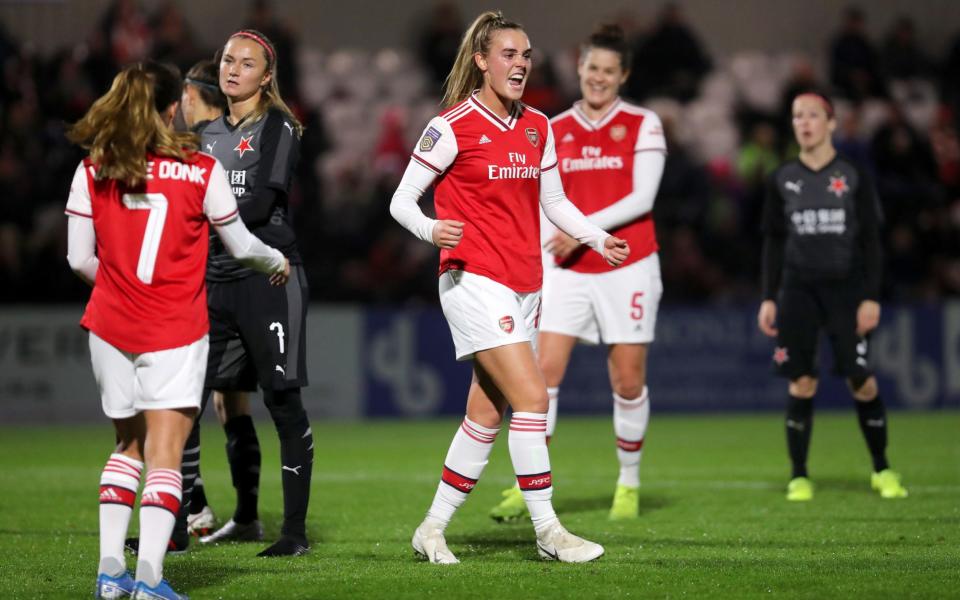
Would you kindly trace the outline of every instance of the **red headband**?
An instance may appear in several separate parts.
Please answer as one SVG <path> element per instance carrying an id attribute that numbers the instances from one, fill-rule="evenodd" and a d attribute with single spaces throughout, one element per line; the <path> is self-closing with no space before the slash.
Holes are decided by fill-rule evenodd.
<path id="1" fill-rule="evenodd" d="M 795 99 L 803 97 L 810 97 L 814 98 L 818 100 L 822 103 L 829 118 L 833 118 L 834 114 L 833 104 L 824 96 L 815 92 L 805 92 L 797 95 Z"/>
<path id="2" fill-rule="evenodd" d="M 274 52 L 267 41 L 261 37 L 248 31 L 238 31 L 229 37 L 245 37 L 253 40 L 263 47 L 269 56 L 271 63 L 275 63 L 275 57 Z"/>

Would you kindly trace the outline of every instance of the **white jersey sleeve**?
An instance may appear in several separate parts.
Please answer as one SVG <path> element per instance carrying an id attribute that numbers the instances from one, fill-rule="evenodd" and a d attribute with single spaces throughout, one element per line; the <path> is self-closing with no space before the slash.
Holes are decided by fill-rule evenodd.
<path id="1" fill-rule="evenodd" d="M 225 170 L 219 160 L 215 160 L 213 167 L 209 176 L 203 204 L 203 210 L 209 221 L 216 226 L 228 223 L 238 217 L 238 207 L 236 199 L 232 192 Z"/>
<path id="2" fill-rule="evenodd" d="M 652 150 L 660 151 L 665 153 L 667 150 L 662 124 L 658 116 L 652 111 L 646 111 L 639 130 L 634 150 L 638 152 Z"/>
<path id="3" fill-rule="evenodd" d="M 87 176 L 83 162 L 81 162 L 75 171 L 68 198 L 65 212 L 70 215 L 92 218 L 92 205 Z"/>
<path id="4" fill-rule="evenodd" d="M 441 116 L 436 116 L 429 122 L 412 154 L 414 160 L 438 175 L 443 173 L 454 161 L 458 153 L 458 146 L 455 134 L 449 122 Z"/>
<path id="5" fill-rule="evenodd" d="M 547 123 L 547 136 L 540 166 L 542 170 L 548 170 L 555 167 L 558 162 L 556 151 L 554 134 L 549 120 Z"/>

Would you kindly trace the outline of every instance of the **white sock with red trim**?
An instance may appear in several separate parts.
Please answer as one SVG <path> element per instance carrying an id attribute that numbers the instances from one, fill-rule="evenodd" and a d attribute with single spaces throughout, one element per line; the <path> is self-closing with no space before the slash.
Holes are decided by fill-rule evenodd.
<path id="1" fill-rule="evenodd" d="M 538 533 L 553 524 L 558 519 L 552 505 L 552 479 L 549 456 L 546 441 L 547 415 L 539 413 L 514 412 L 511 419 L 508 439 L 510 455 L 517 478 L 518 484 L 531 516 L 534 526 Z"/>
<path id="2" fill-rule="evenodd" d="M 559 389 L 558 387 L 547 387 L 548 399 L 547 425 L 546 430 L 546 443 L 549 444 L 555 432 L 557 421 L 557 413 Z"/>
<path id="3" fill-rule="evenodd" d="M 124 554 L 124 543 L 138 490 L 144 463 L 114 452 L 109 458 L 101 474 L 100 483 L 99 511 L 100 559 L 98 572 L 114 577 L 121 575 L 126 569 Z"/>
<path id="4" fill-rule="evenodd" d="M 182 492 L 182 478 L 179 470 L 165 469 L 150 469 L 147 474 L 146 481 L 141 496 L 139 549 L 136 576 L 136 581 L 142 581 L 152 588 L 162 580 L 163 559 L 165 555 L 180 505 Z"/>
<path id="5" fill-rule="evenodd" d="M 427 513 L 427 519 L 442 531 L 447 525 L 455 512 L 465 501 L 469 493 L 475 486 L 487 464 L 490 453 L 499 428 L 485 428 L 465 417 L 460 427 L 453 438 L 446 457 L 440 482 L 433 502 Z"/>
<path id="6" fill-rule="evenodd" d="M 617 439 L 617 454 L 620 465 L 620 472 L 617 484 L 632 487 L 640 487 L 639 470 L 644 439 L 650 416 L 650 406 L 648 390 L 645 385 L 639 398 L 628 400 L 614 393 L 614 428 Z"/>

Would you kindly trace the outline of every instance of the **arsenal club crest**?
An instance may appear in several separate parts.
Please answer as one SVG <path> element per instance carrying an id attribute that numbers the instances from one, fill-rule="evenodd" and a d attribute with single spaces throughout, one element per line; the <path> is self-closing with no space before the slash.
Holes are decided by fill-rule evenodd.
<path id="1" fill-rule="evenodd" d="M 778 347 L 774 349 L 773 357 L 773 361 L 779 366 L 781 366 L 789 360 L 788 352 L 786 347 Z"/>
<path id="2" fill-rule="evenodd" d="M 233 149 L 239 153 L 239 157 L 242 159 L 245 153 L 249 151 L 254 151 L 254 147 L 250 144 L 254 136 L 250 135 L 249 137 L 245 137 L 241 136 L 241 139 L 237 146 Z"/>
<path id="3" fill-rule="evenodd" d="M 618 142 L 622 141 L 626 137 L 627 131 L 626 125 L 618 124 L 610 128 L 610 136 L 613 141 Z"/>
<path id="4" fill-rule="evenodd" d="M 509 334 L 513 332 L 515 324 L 514 319 L 510 316 L 504 316 L 499 319 L 499 326 L 505 333 Z"/>
<path id="5" fill-rule="evenodd" d="M 847 184 L 845 175 L 839 175 L 837 176 L 831 176 L 827 187 L 827 191 L 836 195 L 838 199 L 841 199 L 845 193 L 849 191 L 849 187 Z"/>
<path id="6" fill-rule="evenodd" d="M 538 131 L 534 128 L 526 128 L 525 133 L 528 140 L 535 148 L 538 147 L 539 135 Z"/>

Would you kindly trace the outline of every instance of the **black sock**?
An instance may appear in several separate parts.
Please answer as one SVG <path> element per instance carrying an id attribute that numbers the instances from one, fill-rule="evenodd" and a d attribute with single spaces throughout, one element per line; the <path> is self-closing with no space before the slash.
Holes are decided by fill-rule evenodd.
<path id="1" fill-rule="evenodd" d="M 181 465 L 182 485 L 182 498 L 180 508 L 176 517 L 172 537 L 176 541 L 182 541 L 187 539 L 187 517 L 192 511 L 192 502 L 194 486 L 199 473 L 200 447 L 199 419 L 195 419 L 190 433 L 185 443 Z"/>
<path id="2" fill-rule="evenodd" d="M 874 471 L 879 472 L 889 467 L 885 453 L 887 442 L 887 421 L 885 407 L 879 395 L 869 402 L 855 401 L 860 427 L 872 458 Z"/>
<path id="3" fill-rule="evenodd" d="M 289 536 L 306 541 L 305 521 L 308 508 L 314 451 L 312 433 L 300 396 L 300 389 L 264 391 L 265 403 L 271 414 L 279 437 L 281 457 L 284 506 L 284 520 L 281 532 L 283 536 Z"/>
<path id="4" fill-rule="evenodd" d="M 190 514 L 199 514 L 208 504 L 203 483 L 200 473 L 198 472 L 197 478 L 194 484 L 191 500 Z"/>
<path id="5" fill-rule="evenodd" d="M 812 431 L 813 417 L 813 398 L 805 399 L 790 395 L 787 406 L 785 427 L 788 450 L 792 465 L 792 478 L 808 476 L 806 465 Z"/>
<path id="6" fill-rule="evenodd" d="M 258 518 L 258 493 L 261 456 L 259 443 L 251 415 L 241 415 L 231 419 L 224 424 L 227 439 L 226 448 L 233 484 L 236 490 L 237 504 L 233 518 L 236 523 L 247 524 Z"/>

